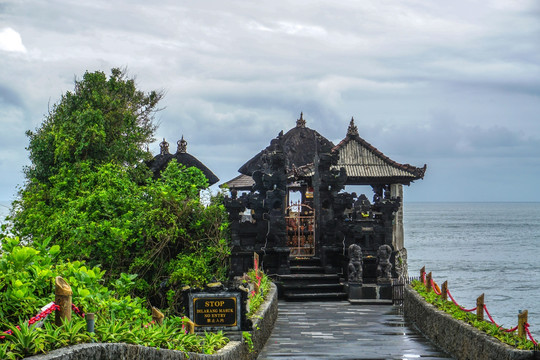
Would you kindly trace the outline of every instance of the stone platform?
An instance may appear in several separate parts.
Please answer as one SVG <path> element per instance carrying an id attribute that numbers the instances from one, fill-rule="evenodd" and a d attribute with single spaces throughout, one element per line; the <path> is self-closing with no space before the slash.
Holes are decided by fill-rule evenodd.
<path id="1" fill-rule="evenodd" d="M 279 313 L 274 330 L 258 358 L 260 360 L 281 360 L 285 359 L 300 360 L 322 359 L 326 360 L 381 359 L 452 359 L 438 350 L 420 334 L 408 326 L 400 313 L 401 309 L 390 305 L 351 305 L 348 301 L 330 302 L 291 302 L 279 301 L 278 309 Z"/>

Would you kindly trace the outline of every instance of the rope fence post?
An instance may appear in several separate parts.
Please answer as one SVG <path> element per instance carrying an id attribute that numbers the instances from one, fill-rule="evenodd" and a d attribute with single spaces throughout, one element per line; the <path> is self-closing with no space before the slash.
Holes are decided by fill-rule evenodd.
<path id="1" fill-rule="evenodd" d="M 194 322 L 193 322 L 188 319 L 186 319 L 185 322 L 187 329 L 188 333 L 190 334 L 194 334 L 195 332 L 195 326 Z"/>
<path id="2" fill-rule="evenodd" d="M 93 313 L 87 313 L 85 317 L 86 321 L 87 328 L 87 332 L 92 333 L 94 333 L 95 323 L 95 314 Z"/>
<path id="3" fill-rule="evenodd" d="M 528 321 L 528 310 L 522 310 L 524 311 L 520 311 L 518 315 L 518 337 L 523 338 L 526 336 L 525 325 Z"/>
<path id="4" fill-rule="evenodd" d="M 253 267 L 256 273 L 257 271 L 258 273 L 260 261 L 259 256 L 255 251 L 254 253 L 254 267 Z"/>
<path id="5" fill-rule="evenodd" d="M 162 325 L 163 323 L 164 316 L 162 312 L 155 307 L 152 307 L 152 320 L 159 325 Z"/>
<path id="6" fill-rule="evenodd" d="M 59 310 L 55 314 L 55 323 L 58 327 L 62 325 L 62 320 L 66 319 L 71 322 L 72 300 L 72 290 L 70 286 L 60 275 L 55 278 L 55 303 L 59 306 Z"/>
<path id="7" fill-rule="evenodd" d="M 432 272 L 431 272 L 427 274 L 426 278 L 426 282 L 425 287 L 426 285 L 426 291 L 429 293 L 431 290 L 431 284 L 432 276 Z"/>
<path id="8" fill-rule="evenodd" d="M 442 284 L 441 291 L 441 295 L 443 300 L 446 301 L 448 300 L 448 282 L 446 281 Z"/>
<path id="9" fill-rule="evenodd" d="M 423 281 L 424 280 L 425 270 L 425 266 L 423 266 L 420 270 L 420 281 Z"/>
<path id="10" fill-rule="evenodd" d="M 484 293 L 478 297 L 476 303 L 477 308 L 476 310 L 477 320 L 479 321 L 483 321 L 484 319 Z"/>

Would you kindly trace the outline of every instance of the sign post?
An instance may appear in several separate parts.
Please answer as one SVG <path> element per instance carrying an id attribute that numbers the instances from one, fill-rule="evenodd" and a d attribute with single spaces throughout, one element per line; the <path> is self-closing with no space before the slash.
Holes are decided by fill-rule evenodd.
<path id="1" fill-rule="evenodd" d="M 241 296 L 239 292 L 204 293 L 193 293 L 189 295 L 189 307 L 190 317 L 193 321 L 195 327 L 203 327 L 207 330 L 211 331 L 224 330 L 241 330 L 242 315 L 241 310 Z"/>

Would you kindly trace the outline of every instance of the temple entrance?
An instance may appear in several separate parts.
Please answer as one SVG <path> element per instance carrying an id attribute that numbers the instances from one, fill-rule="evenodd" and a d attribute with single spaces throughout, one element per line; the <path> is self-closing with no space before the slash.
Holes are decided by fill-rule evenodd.
<path id="1" fill-rule="evenodd" d="M 290 249 L 290 256 L 297 257 L 310 257 L 315 255 L 315 211 L 311 206 L 298 202 L 292 204 L 286 208 L 287 239 L 287 245 Z"/>

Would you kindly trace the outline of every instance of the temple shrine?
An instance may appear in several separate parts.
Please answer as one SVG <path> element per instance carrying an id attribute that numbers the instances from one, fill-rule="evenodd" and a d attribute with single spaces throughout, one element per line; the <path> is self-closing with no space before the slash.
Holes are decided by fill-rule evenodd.
<path id="1" fill-rule="evenodd" d="M 302 113 L 295 127 L 271 140 L 269 145 L 240 167 L 238 176 L 221 186 L 230 189 L 230 196 L 225 198 L 225 206 L 229 214 L 231 237 L 230 277 L 240 276 L 253 267 L 254 253 L 262 260 L 262 266 L 278 285 L 281 297 L 291 300 L 322 299 L 347 299 L 351 301 L 387 301 L 392 298 L 391 284 L 394 279 L 407 276 L 407 253 L 404 244 L 403 221 L 403 186 L 424 178 L 426 164 L 422 168 L 393 161 L 358 135 L 357 125 L 351 119 L 344 139 L 336 145 L 314 130 L 307 127 Z M 200 169 L 212 185 L 219 181 L 216 175 L 187 151 L 187 144 L 182 135 L 175 154 L 169 153 L 169 145 L 164 138 L 160 145 L 160 153 L 147 163 L 156 178 L 173 158 L 187 167 L 194 166 Z M 347 193 L 347 186 L 368 185 L 372 190 L 371 194 Z"/>
<path id="2" fill-rule="evenodd" d="M 391 299 L 391 280 L 407 275 L 407 257 L 403 236 L 403 186 L 423 178 L 426 170 L 426 164 L 421 168 L 393 161 L 360 137 L 352 118 L 344 138 L 337 146 L 307 125 L 302 113 L 294 126 L 286 133 L 281 132 L 268 146 L 240 167 L 238 176 L 224 184 L 230 191 L 230 197 L 225 198 L 225 205 L 229 213 L 232 239 L 231 276 L 241 275 L 253 265 L 253 254 L 258 253 L 264 269 L 277 283 L 282 297 L 292 300 L 298 299 L 347 298 L 352 301 Z M 352 185 L 370 185 L 374 193 L 368 195 L 345 192 L 346 187 Z"/>
<path id="3" fill-rule="evenodd" d="M 219 181 L 219 178 L 201 162 L 195 157 L 187 152 L 187 142 L 182 135 L 180 140 L 177 141 L 177 151 L 172 155 L 169 150 L 169 144 L 164 138 L 160 145 L 160 153 L 146 164 L 153 173 L 155 178 L 158 178 L 163 170 L 165 170 L 169 162 L 174 159 L 180 164 L 184 165 L 186 167 L 195 167 L 202 171 L 208 181 L 209 187 Z"/>

